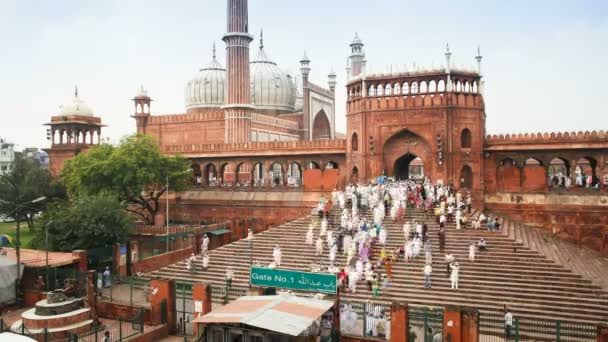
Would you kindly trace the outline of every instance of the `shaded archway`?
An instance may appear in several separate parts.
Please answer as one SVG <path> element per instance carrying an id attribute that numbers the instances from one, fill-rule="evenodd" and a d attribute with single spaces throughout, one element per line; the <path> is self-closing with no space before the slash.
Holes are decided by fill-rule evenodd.
<path id="1" fill-rule="evenodd" d="M 352 134 L 351 141 L 351 150 L 354 151 L 358 151 L 358 136 L 356 132 Z"/>
<path id="2" fill-rule="evenodd" d="M 250 169 L 250 165 L 244 163 L 240 163 L 236 168 L 236 183 L 241 186 L 249 186 L 251 183 L 252 174 Z"/>
<path id="3" fill-rule="evenodd" d="M 406 153 L 395 161 L 393 172 L 394 177 L 399 180 L 414 178 L 417 179 L 424 177 L 424 164 L 421 158 L 415 155 L 410 153 Z"/>
<path id="4" fill-rule="evenodd" d="M 235 175 L 234 170 L 232 164 L 226 163 L 222 165 L 221 170 L 221 183 L 227 185 L 231 185 L 235 180 Z"/>
<path id="5" fill-rule="evenodd" d="M 197 163 L 193 162 L 191 165 L 192 176 L 193 184 L 197 185 L 201 185 L 203 180 L 202 177 L 202 173 L 200 165 Z"/>
<path id="6" fill-rule="evenodd" d="M 302 176 L 301 167 L 298 163 L 294 162 L 293 162 L 289 164 L 287 174 L 287 185 L 291 187 L 300 187 L 302 184 Z"/>
<path id="7" fill-rule="evenodd" d="M 461 183 L 461 188 L 464 189 L 471 189 L 473 185 L 473 173 L 471 167 L 468 165 L 464 165 L 461 171 L 461 175 L 460 179 Z"/>
<path id="8" fill-rule="evenodd" d="M 278 186 L 283 185 L 283 166 L 279 163 L 275 162 L 270 166 L 269 175 L 269 179 L 271 183 L 272 186 Z"/>
<path id="9" fill-rule="evenodd" d="M 359 176 L 358 171 L 358 169 L 355 165 L 352 169 L 351 174 L 351 182 L 354 183 L 358 183 Z"/>
<path id="10" fill-rule="evenodd" d="M 330 160 L 330 161 L 327 162 L 325 166 L 325 170 L 332 169 L 338 169 L 338 164 L 335 162 Z"/>
<path id="11" fill-rule="evenodd" d="M 394 176 L 398 179 L 406 179 L 413 176 L 417 177 L 432 176 L 433 169 L 432 158 L 429 145 L 422 137 L 406 129 L 398 132 L 393 135 L 382 145 L 383 161 L 383 165 L 382 169 L 390 176 Z M 421 158 L 412 164 L 413 168 L 411 170 L 410 165 L 417 157 Z M 380 176 L 379 174 L 370 175 L 370 177 Z"/>
<path id="12" fill-rule="evenodd" d="M 320 169 L 320 167 L 318 163 L 314 161 L 311 161 L 307 163 L 306 166 L 307 169 Z"/>
<path id="13" fill-rule="evenodd" d="M 323 110 L 322 110 L 316 114 L 313 124 L 313 135 L 312 133 L 313 140 L 326 140 L 331 139 L 331 127 L 330 122 L 327 116 Z"/>
<path id="14" fill-rule="evenodd" d="M 213 186 L 217 185 L 217 170 L 215 164 L 211 163 L 209 163 L 205 168 L 204 179 L 207 184 L 208 185 Z"/>
<path id="15" fill-rule="evenodd" d="M 263 164 L 260 162 L 258 162 L 254 164 L 252 172 L 252 182 L 253 186 L 263 186 L 264 181 L 263 180 L 264 175 L 263 168 Z"/>
<path id="16" fill-rule="evenodd" d="M 594 158 L 590 157 L 583 157 L 576 160 L 575 175 L 574 173 L 575 181 L 576 186 L 582 186 L 589 187 L 595 184 L 597 180 L 596 170 L 597 162 Z"/>

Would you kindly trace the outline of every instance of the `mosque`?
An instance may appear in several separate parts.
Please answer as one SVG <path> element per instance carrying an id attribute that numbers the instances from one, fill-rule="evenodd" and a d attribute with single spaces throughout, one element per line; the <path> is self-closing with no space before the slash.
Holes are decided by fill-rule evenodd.
<path id="1" fill-rule="evenodd" d="M 171 199 L 172 217 L 183 215 L 200 220 L 214 218 L 241 220 L 244 215 L 254 218 L 265 227 L 301 217 L 320 195 L 351 182 L 369 182 L 382 175 L 407 178 L 428 176 L 472 194 L 476 207 L 488 209 L 561 232 L 564 236 L 608 253 L 608 225 L 603 202 L 608 182 L 608 137 L 605 131 L 487 135 L 481 53 L 470 58 L 477 63 L 473 69 L 455 66 L 448 46 L 444 51 L 444 65 L 428 68 L 417 66 L 385 73 L 372 73 L 366 70 L 367 60 L 362 39 L 357 34 L 349 45 L 346 79 L 346 127 L 345 136 L 336 133 L 335 100 L 337 74 L 327 74 L 327 87 L 309 81 L 313 62 L 305 55 L 300 59 L 300 75 L 290 75 L 270 58 L 261 32 L 256 53 L 249 53 L 254 37 L 249 33 L 248 0 L 227 0 L 226 61 L 218 60 L 214 47 L 209 64 L 185 83 L 185 112 L 178 114 L 151 114 L 151 98 L 143 88 L 133 97 L 136 132 L 156 137 L 162 154 L 182 154 L 192 161 L 193 187 Z M 60 174 L 64 161 L 100 142 L 102 122 L 76 93 L 73 101 L 49 122 L 50 168 L 54 175 Z M 233 191 L 222 207 L 219 192 Z"/>

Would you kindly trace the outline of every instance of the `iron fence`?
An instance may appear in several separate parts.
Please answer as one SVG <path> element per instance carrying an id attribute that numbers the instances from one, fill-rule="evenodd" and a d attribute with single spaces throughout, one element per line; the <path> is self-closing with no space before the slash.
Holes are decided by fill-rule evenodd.
<path id="1" fill-rule="evenodd" d="M 16 301 L 16 292 L 15 285 L 16 287 L 16 282 L 14 282 L 14 283 L 5 287 L 0 288 L 0 305 L 7 305 L 14 304 Z"/>
<path id="2" fill-rule="evenodd" d="M 138 252 L 138 261 L 155 256 L 194 246 L 194 234 L 191 232 L 179 232 L 171 234 L 167 236 L 160 236 L 147 238 L 134 241 L 131 241 L 131 244 L 136 243 Z"/>
<path id="3" fill-rule="evenodd" d="M 186 283 L 176 283 L 175 286 L 176 315 L 177 331 L 179 335 L 185 336 L 189 336 L 193 335 L 193 325 L 192 321 L 194 320 L 194 305 L 192 297 L 192 284 Z"/>
<path id="4" fill-rule="evenodd" d="M 11 330 L 4 321 L 0 319 L 0 333 L 9 331 L 21 335 L 27 336 L 39 342 L 77 342 L 82 341 L 84 342 L 103 341 L 105 336 L 109 336 L 109 341 L 114 342 L 119 342 L 124 341 L 132 337 L 143 333 L 144 329 L 144 312 L 141 308 L 132 319 L 124 319 L 120 318 L 116 321 L 104 324 L 93 324 L 90 330 L 79 334 L 68 333 L 61 333 L 49 332 L 48 329 L 29 329 L 22 324 L 16 330 Z"/>
<path id="5" fill-rule="evenodd" d="M 390 306 L 385 304 L 368 302 L 340 301 L 340 326 L 341 334 L 356 337 L 370 337 L 390 340 Z"/>
<path id="6" fill-rule="evenodd" d="M 558 320 L 541 320 L 515 317 L 513 321 L 513 326 L 509 328 L 506 327 L 504 317 L 498 314 L 480 313 L 478 325 L 478 330 L 479 342 L 495 342 L 508 340 L 519 341 L 545 341 L 568 342 L 595 342 L 597 339 L 597 326 L 589 323 L 569 322 Z"/>
<path id="7" fill-rule="evenodd" d="M 407 323 L 406 328 L 407 326 L 408 341 L 417 342 L 439 342 L 443 341 L 444 312 L 442 308 L 408 306 Z"/>
<path id="8" fill-rule="evenodd" d="M 144 305 L 149 303 L 149 297 L 150 289 L 149 280 L 137 277 L 136 276 L 126 277 L 115 275 L 110 276 L 110 281 L 108 285 L 107 278 L 104 278 L 103 274 L 99 273 L 96 275 L 97 279 L 97 294 L 100 299 L 101 300 L 132 305 Z"/>

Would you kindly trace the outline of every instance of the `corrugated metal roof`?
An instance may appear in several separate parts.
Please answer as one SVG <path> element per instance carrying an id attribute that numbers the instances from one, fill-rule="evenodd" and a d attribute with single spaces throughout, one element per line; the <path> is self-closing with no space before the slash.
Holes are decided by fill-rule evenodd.
<path id="1" fill-rule="evenodd" d="M 275 296 L 249 296 L 241 297 L 235 301 L 202 317 L 195 320 L 194 323 L 238 323 L 293 336 L 297 336 L 311 326 L 314 321 L 320 317 L 335 304 L 331 301 L 299 297 L 287 294 Z"/>

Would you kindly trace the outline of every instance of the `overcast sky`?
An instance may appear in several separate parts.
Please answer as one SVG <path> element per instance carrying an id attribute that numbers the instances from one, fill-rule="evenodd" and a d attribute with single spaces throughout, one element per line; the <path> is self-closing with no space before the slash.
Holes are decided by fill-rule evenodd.
<path id="1" fill-rule="evenodd" d="M 256 37 L 251 50 L 253 56 L 257 51 L 259 30 L 263 28 L 267 56 L 288 71 L 299 75 L 298 63 L 305 49 L 311 60 L 311 80 L 325 86 L 332 65 L 338 74 L 337 117 L 338 131 L 345 130 L 345 110 L 344 67 L 354 33 L 358 32 L 364 43 L 369 67 L 378 73 L 403 64 L 436 65 L 443 63 L 445 43 L 449 42 L 456 64 L 473 65 L 477 46 L 481 47 L 486 96 L 487 132 L 492 133 L 608 129 L 608 112 L 602 99 L 606 96 L 608 41 L 608 0 L 493 1 L 325 0 L 250 0 L 250 30 Z M 218 43 L 218 56 L 224 66 L 225 44 L 220 40 L 226 29 L 226 0 L 53 0 L 0 0 L 0 136 L 18 144 L 18 148 L 48 146 L 44 124 L 59 111 L 59 106 L 70 101 L 76 84 L 82 97 L 109 126 L 103 130 L 114 142 L 135 130 L 131 100 L 142 83 L 153 99 L 152 114 L 184 113 L 184 85 L 199 69 L 210 62 L 212 42 Z"/>

